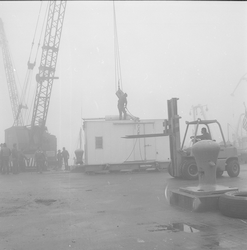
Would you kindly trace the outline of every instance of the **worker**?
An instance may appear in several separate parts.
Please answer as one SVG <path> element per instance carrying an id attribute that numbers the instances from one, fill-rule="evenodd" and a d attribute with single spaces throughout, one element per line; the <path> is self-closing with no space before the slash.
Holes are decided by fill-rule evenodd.
<path id="1" fill-rule="evenodd" d="M 212 136 L 208 133 L 206 128 L 204 126 L 201 130 L 201 133 L 203 134 L 196 136 L 196 140 L 199 140 L 197 139 L 202 140 L 212 140 L 211 137 Z M 194 136 L 191 136 L 191 138 L 194 138 Z"/>
<path id="2" fill-rule="evenodd" d="M 36 163 L 37 167 L 37 171 L 41 174 L 43 171 L 45 165 L 46 157 L 44 152 L 41 147 L 38 147 L 37 151 L 35 152 L 34 156 Z"/>
<path id="3" fill-rule="evenodd" d="M 19 168 L 20 172 L 24 172 L 26 168 L 26 160 L 28 160 L 28 159 L 24 154 L 22 149 L 20 152 L 19 150 L 18 162 L 19 160 Z"/>
<path id="4" fill-rule="evenodd" d="M 13 169 L 12 173 L 14 174 L 18 174 L 19 172 L 19 167 L 18 156 L 18 152 L 17 145 L 15 142 L 13 145 L 13 150 L 12 148 L 11 155 L 12 159 Z"/>
<path id="5" fill-rule="evenodd" d="M 65 147 L 63 147 L 63 149 L 62 154 L 65 167 L 65 170 L 69 170 L 68 162 L 69 156 L 69 154 Z"/>
<path id="6" fill-rule="evenodd" d="M 61 150 L 58 150 L 57 155 L 57 168 L 61 170 L 62 168 L 62 162 L 63 158 Z"/>
<path id="7" fill-rule="evenodd" d="M 202 135 L 198 136 L 199 139 L 204 140 L 211 140 L 211 135 L 208 133 L 206 128 L 204 126 L 201 130 Z"/>
<path id="8" fill-rule="evenodd" d="M 122 114 L 124 114 L 124 120 L 126 120 L 126 115 L 127 115 L 126 111 L 127 103 L 127 93 L 125 93 L 119 97 L 118 104 L 119 115 L 119 119 L 122 120 Z"/>
<path id="9" fill-rule="evenodd" d="M 9 174 L 9 159 L 11 154 L 11 150 L 8 148 L 6 143 L 3 143 L 2 149 L 1 150 L 1 154 L 2 164 L 3 172 L 1 173 L 5 174 L 5 173 Z"/>

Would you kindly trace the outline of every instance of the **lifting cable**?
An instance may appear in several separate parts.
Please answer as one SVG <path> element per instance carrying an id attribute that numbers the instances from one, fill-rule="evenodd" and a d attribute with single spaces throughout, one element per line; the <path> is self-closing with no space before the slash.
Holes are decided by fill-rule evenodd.
<path id="1" fill-rule="evenodd" d="M 125 108 L 127 112 L 127 114 L 128 112 L 131 117 L 131 119 L 135 121 L 135 122 L 139 122 L 139 118 L 135 116 L 132 114 L 131 113 L 128 109 L 126 106 Z"/>
<path id="2" fill-rule="evenodd" d="M 27 84 L 29 79 L 29 74 L 28 76 L 29 70 L 29 69 L 33 69 L 35 65 L 35 61 L 34 63 L 30 63 L 31 55 L 32 57 L 32 52 L 35 40 L 37 29 L 38 24 L 39 22 L 40 14 L 42 6 L 42 1 L 40 7 L 38 17 L 36 24 L 35 30 L 32 43 L 29 55 L 28 63 L 27 66 L 28 64 L 28 69 L 26 75 L 24 87 L 22 91 L 22 95 L 21 102 L 25 101 L 24 100 L 24 96 L 27 91 L 27 86 L 28 88 Z"/>
<path id="3" fill-rule="evenodd" d="M 40 17 L 40 13 L 42 8 L 42 1 L 41 4 L 35 30 L 31 49 L 28 61 L 28 68 L 25 81 L 25 85 L 23 89 L 21 102 L 24 102 L 24 99 L 29 100 L 30 93 L 33 97 L 31 102 L 29 102 L 29 106 L 31 106 L 30 110 L 29 108 L 29 113 L 27 119 L 25 120 L 27 125 L 29 119 L 32 112 L 34 103 L 34 98 L 35 100 L 31 87 L 31 82 L 33 70 L 34 66 L 35 68 L 38 53 L 39 51 L 41 38 L 43 33 L 45 23 L 48 10 L 49 3 L 48 1 L 47 5 L 43 22 L 42 27 L 40 34 L 39 40 L 36 52 L 34 61 L 32 64 L 30 61 L 32 55 L 32 51 L 34 43 L 36 37 L 37 29 Z"/>
<path id="4" fill-rule="evenodd" d="M 116 15 L 115 8 L 115 4 L 113 0 L 113 9 L 114 27 L 114 47 L 115 65 L 115 82 L 116 92 L 118 89 L 122 89 L 123 91 L 122 84 L 122 79 L 121 72 L 120 59 L 119 46 L 118 42 L 117 27 Z"/>
<path id="5" fill-rule="evenodd" d="M 39 10 L 39 12 L 37 20 L 34 34 L 33 38 L 29 55 L 28 63 L 27 64 L 28 68 L 26 73 L 24 85 L 22 91 L 20 102 L 20 105 L 23 105 L 25 101 L 25 99 L 27 100 L 29 99 L 30 89 L 30 80 L 32 77 L 32 71 L 35 65 L 35 61 L 34 63 L 30 63 L 30 60 L 32 55 L 33 47 L 34 47 L 36 34 L 39 21 L 41 9 L 42 9 L 42 2 L 41 2 Z M 26 106 L 27 108 L 27 105 Z"/>
<path id="6" fill-rule="evenodd" d="M 46 19 L 47 16 L 49 3 L 47 3 L 47 5 L 44 18 L 41 33 L 40 31 L 40 36 L 38 45 L 35 58 L 35 64 L 36 62 L 37 56 L 40 45 L 41 38 L 43 33 L 45 22 L 47 18 Z"/>
<path id="7" fill-rule="evenodd" d="M 117 28 L 117 23 L 116 16 L 115 5 L 114 0 L 113 1 L 113 9 L 114 27 L 114 47 L 115 65 L 115 91 L 117 91 L 116 95 L 119 91 L 123 94 L 123 90 L 122 79 L 121 71 L 120 56 L 118 39 Z M 125 110 L 126 109 L 131 116 L 134 121 L 138 121 L 139 119 L 130 113 L 126 106 Z"/>
<path id="8" fill-rule="evenodd" d="M 139 143 L 139 151 L 141 160 L 143 160 L 140 147 L 140 138 L 136 138 L 132 149 L 129 155 L 124 161 L 123 163 L 127 162 L 127 161 L 130 157 L 134 151 L 135 148 L 138 140 Z M 137 135 L 140 134 L 140 124 L 137 124 Z"/>
<path id="9" fill-rule="evenodd" d="M 141 141 L 139 137 L 139 152 L 141 160 L 143 161 L 143 160 L 141 149 L 141 144 L 140 143 Z M 145 145 L 144 146 L 145 148 Z"/>
<path id="10" fill-rule="evenodd" d="M 32 43 L 31 50 L 30 51 L 28 63 L 30 63 L 30 59 L 32 54 L 32 50 L 33 48 L 36 35 L 38 23 L 39 23 L 40 14 L 42 6 L 42 0 L 41 3 L 39 11 L 38 18 L 36 24 L 35 30 Z"/>
<path id="11" fill-rule="evenodd" d="M 132 150 L 129 155 L 123 163 L 126 162 L 127 162 L 128 158 L 129 159 L 133 152 L 135 148 L 137 141 L 138 140 L 140 139 L 138 138 L 136 138 L 134 145 L 132 149 Z"/>

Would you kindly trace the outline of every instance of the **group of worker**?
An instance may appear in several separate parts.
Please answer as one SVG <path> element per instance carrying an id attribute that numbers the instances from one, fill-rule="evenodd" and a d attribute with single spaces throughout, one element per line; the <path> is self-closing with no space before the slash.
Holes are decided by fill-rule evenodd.
<path id="1" fill-rule="evenodd" d="M 0 143 L 0 172 L 3 174 L 10 174 L 11 172 L 14 174 L 18 174 L 21 172 L 25 171 L 26 167 L 26 161 L 28 161 L 28 158 L 24 155 L 23 151 L 17 149 L 17 144 L 15 143 L 13 144 L 13 148 L 11 149 L 8 147 L 6 143 L 2 143 L 1 145 Z M 42 150 L 42 147 L 38 147 L 34 154 L 34 159 L 36 163 L 37 171 L 38 173 L 42 173 L 46 167 L 47 161 L 46 153 Z M 64 162 L 65 170 L 69 170 L 69 163 L 68 165 L 69 154 L 65 147 L 63 147 L 63 150 L 58 150 L 56 157 L 57 169 L 62 169 L 62 166 Z M 11 163 L 12 161 L 12 165 L 11 167 Z"/>
<path id="2" fill-rule="evenodd" d="M 64 162 L 65 171 L 66 170 L 70 170 L 68 163 L 69 156 L 69 152 L 67 151 L 65 147 L 63 147 L 63 150 L 58 150 L 56 154 L 56 165 L 54 169 L 57 170 L 62 169 L 62 166 Z M 45 152 L 43 151 L 41 147 L 39 147 L 34 156 L 36 163 L 37 167 L 37 171 L 40 173 L 42 173 L 44 168 L 45 168 L 46 162 L 47 161 Z"/>
<path id="3" fill-rule="evenodd" d="M 24 171 L 26 166 L 25 161 L 26 158 L 22 151 L 17 150 L 17 146 L 15 142 L 13 145 L 12 151 L 10 148 L 9 149 L 6 143 L 1 143 L 3 144 L 0 144 L 1 149 L 0 150 L 0 172 L 3 174 L 8 174 L 11 172 L 14 174 L 18 174 L 20 171 Z M 12 162 L 12 171 L 11 171 L 10 166 L 10 162 Z"/>
<path id="4" fill-rule="evenodd" d="M 64 164 L 65 170 L 70 170 L 68 162 L 69 156 L 69 152 L 65 149 L 67 148 L 63 147 L 63 150 L 58 150 L 56 154 L 56 165 L 54 169 L 57 170 L 61 170 L 62 168 L 63 162 Z M 45 152 L 43 151 L 41 147 L 39 147 L 34 156 L 36 163 L 37 167 L 37 171 L 40 173 L 42 173 L 43 169 L 45 168 L 46 162 L 47 161 Z"/>
<path id="5" fill-rule="evenodd" d="M 67 151 L 65 147 L 64 146 L 62 151 L 60 150 L 59 149 L 56 156 L 57 160 L 57 165 L 55 169 L 58 170 L 58 169 L 62 169 L 62 166 L 64 162 L 64 166 L 65 170 L 70 170 L 70 168 L 68 162 L 70 156 L 68 151 Z"/>

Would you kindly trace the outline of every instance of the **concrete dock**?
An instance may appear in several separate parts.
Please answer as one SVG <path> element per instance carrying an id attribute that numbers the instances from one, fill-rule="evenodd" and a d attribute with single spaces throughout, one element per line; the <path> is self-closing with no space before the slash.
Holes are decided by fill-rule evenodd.
<path id="1" fill-rule="evenodd" d="M 149 250 L 154 249 L 158 250 L 213 249 L 229 249 L 240 250 L 247 249 L 247 220 L 236 219 L 223 216 L 219 211 L 201 212 L 192 212 L 188 210 L 171 206 L 166 198 L 170 190 L 182 187 L 197 185 L 197 181 L 188 181 L 172 178 L 166 170 L 159 172 L 154 172 L 106 174 L 99 174 L 89 175 L 82 173 L 73 173 L 62 171 L 48 171 L 42 174 L 32 172 L 15 175 L 0 175 L 1 204 L 0 211 L 0 250 L 15 250 L 52 250 L 56 249 L 111 250 L 125 249 L 130 250 Z M 219 185 L 237 187 L 241 190 L 247 190 L 247 165 L 242 165 L 239 177 L 231 179 L 225 172 L 222 178 L 216 179 Z"/>

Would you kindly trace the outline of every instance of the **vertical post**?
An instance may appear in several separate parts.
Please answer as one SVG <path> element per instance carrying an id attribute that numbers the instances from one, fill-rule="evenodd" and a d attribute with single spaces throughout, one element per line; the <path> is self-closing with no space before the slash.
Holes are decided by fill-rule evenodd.
<path id="1" fill-rule="evenodd" d="M 179 118 L 177 110 L 177 102 L 178 98 L 171 98 L 173 99 L 167 101 L 168 111 L 168 124 L 170 135 L 169 134 L 170 145 L 171 165 L 171 175 L 175 177 L 177 177 L 181 176 L 181 157 L 182 156 L 177 153 L 180 148 L 180 133 Z"/>

